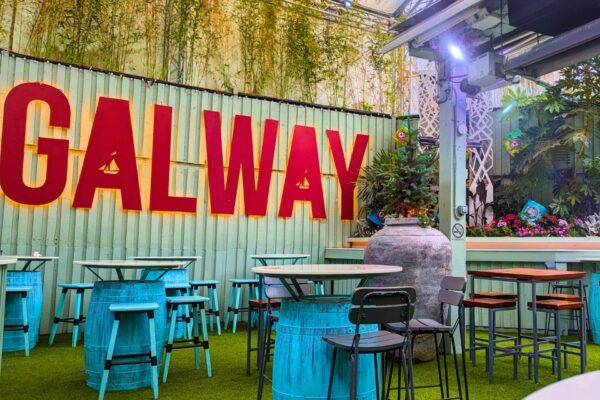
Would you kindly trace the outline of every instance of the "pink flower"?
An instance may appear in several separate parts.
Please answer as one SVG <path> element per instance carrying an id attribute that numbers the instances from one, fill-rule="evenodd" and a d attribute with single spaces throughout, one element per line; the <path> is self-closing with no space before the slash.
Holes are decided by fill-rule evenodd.
<path id="1" fill-rule="evenodd" d="M 486 232 L 492 231 L 492 227 L 488 225 L 487 225 L 483 227 L 484 231 L 488 231 Z"/>
<path id="2" fill-rule="evenodd" d="M 501 219 L 497 224 L 498 227 L 502 227 L 507 226 L 507 222 L 505 220 Z"/>

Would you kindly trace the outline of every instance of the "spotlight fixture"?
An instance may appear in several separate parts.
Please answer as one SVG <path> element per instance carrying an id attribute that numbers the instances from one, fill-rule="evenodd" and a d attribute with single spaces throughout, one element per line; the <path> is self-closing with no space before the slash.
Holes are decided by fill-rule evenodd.
<path id="1" fill-rule="evenodd" d="M 461 49 L 461 48 L 454 44 L 450 44 L 448 47 L 448 50 L 454 59 L 461 61 L 465 60 L 464 59 L 464 55 L 462 50 Z"/>
<path id="2" fill-rule="evenodd" d="M 473 85 L 469 83 L 467 79 L 463 79 L 460 83 L 460 90 L 465 93 L 470 97 L 475 97 L 481 90 L 482 89 L 478 86 Z"/>
<path id="3" fill-rule="evenodd" d="M 344 8 L 349 9 L 352 5 L 352 1 L 350 0 L 343 0 L 342 3 L 344 7 Z"/>

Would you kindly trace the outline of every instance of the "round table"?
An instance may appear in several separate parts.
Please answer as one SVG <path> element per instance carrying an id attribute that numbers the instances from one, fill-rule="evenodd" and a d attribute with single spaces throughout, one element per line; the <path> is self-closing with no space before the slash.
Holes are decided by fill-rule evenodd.
<path id="1" fill-rule="evenodd" d="M 7 275 L 7 271 L 8 265 L 17 263 L 17 258 L 0 257 L 0 375 L 1 373 L 3 340 L 4 326 L 5 304 L 6 297 Z"/>
<path id="2" fill-rule="evenodd" d="M 86 375 L 86 382 L 89 387 L 99 390 L 114 314 L 108 309 L 112 303 L 157 303 L 160 307 L 155 313 L 157 354 L 161 354 L 166 332 L 166 305 L 165 282 L 160 280 L 168 271 L 186 267 L 186 262 L 182 261 L 89 260 L 73 262 L 89 270 L 100 279 L 94 285 L 88 311 L 84 340 Z M 145 316 L 134 314 L 122 316 L 114 354 L 147 354 L 149 350 L 149 338 L 146 323 L 140 319 Z M 127 390 L 151 386 L 151 369 L 149 364 L 122 365 L 112 369 L 109 378 L 107 390 Z M 102 269 L 115 269 L 118 277 L 117 281 L 105 281 L 96 271 Z M 125 280 L 123 270 L 141 270 L 140 280 Z M 162 271 L 151 280 L 146 280 L 149 271 Z"/>
<path id="3" fill-rule="evenodd" d="M 252 259 L 257 260 L 262 266 L 267 266 L 267 261 L 291 261 L 293 266 L 300 260 L 309 258 L 311 256 L 308 254 L 301 254 L 271 253 L 269 254 L 255 254 L 247 256 Z"/>
<path id="4" fill-rule="evenodd" d="M 22 267 L 8 272 L 7 279 L 7 286 L 21 286 L 32 287 L 27 296 L 29 325 L 29 345 L 30 349 L 34 348 L 37 343 L 43 308 L 43 296 L 42 273 L 41 269 L 47 262 L 60 259 L 59 257 L 53 256 L 31 255 L 33 256 L 13 255 L 7 256 L 8 257 L 24 263 Z M 6 324 L 18 324 L 22 322 L 21 300 L 16 296 L 11 296 L 6 303 Z M 5 335 L 3 345 L 3 351 L 8 352 L 22 351 L 25 347 L 21 331 L 8 331 Z"/>
<path id="5" fill-rule="evenodd" d="M 524 398 L 523 400 L 563 400 L 568 399 L 572 396 L 578 400 L 597 400 L 600 392 L 600 371 L 593 371 L 556 382 L 537 391 Z"/>
<path id="6" fill-rule="evenodd" d="M 251 270 L 262 277 L 278 278 L 282 285 L 286 287 L 291 297 L 282 301 L 275 345 L 273 365 L 273 399 L 290 399 L 295 398 L 326 399 L 329 374 L 331 367 L 333 349 L 322 340 L 322 336 L 329 335 L 354 334 L 354 325 L 348 321 L 348 312 L 351 306 L 349 296 L 311 296 L 303 292 L 298 279 L 321 280 L 343 280 L 360 279 L 359 288 L 370 278 L 401 272 L 403 268 L 396 266 L 361 264 L 321 264 L 256 267 Z M 360 356 L 358 389 L 360 399 L 377 399 L 376 395 L 373 360 L 371 356 Z M 340 399 L 348 397 L 350 376 L 348 363 L 346 357 L 339 357 L 336 364 L 333 387 L 333 398 Z M 376 330 L 377 326 L 367 326 L 368 331 Z"/>

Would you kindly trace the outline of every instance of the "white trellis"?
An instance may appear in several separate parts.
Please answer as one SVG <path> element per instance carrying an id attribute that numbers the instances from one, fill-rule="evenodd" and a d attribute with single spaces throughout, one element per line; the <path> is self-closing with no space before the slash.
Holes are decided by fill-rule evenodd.
<path id="1" fill-rule="evenodd" d="M 437 75 L 435 72 L 423 72 L 419 74 L 418 85 L 418 99 L 419 121 L 419 131 L 421 137 L 425 136 L 439 138 L 439 113 Z"/>
<path id="2" fill-rule="evenodd" d="M 468 185 L 469 191 L 469 207 L 470 213 L 469 224 L 480 224 L 488 222 L 493 219 L 493 211 L 491 207 L 486 207 L 493 202 L 493 185 L 490 175 L 493 165 L 493 134 L 492 103 L 490 94 L 486 92 L 480 94 L 475 98 L 468 99 L 469 131 L 469 142 L 479 143 L 480 146 L 470 148 L 468 167 L 469 171 Z"/>

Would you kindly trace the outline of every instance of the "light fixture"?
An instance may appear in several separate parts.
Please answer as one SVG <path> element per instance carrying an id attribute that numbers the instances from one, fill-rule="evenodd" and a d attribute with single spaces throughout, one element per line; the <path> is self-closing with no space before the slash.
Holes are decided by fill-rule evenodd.
<path id="1" fill-rule="evenodd" d="M 464 56 L 463 52 L 460 47 L 455 44 L 449 44 L 448 49 L 448 50 L 454 59 L 455 58 L 456 60 L 463 61 L 464 60 Z"/>
<path id="2" fill-rule="evenodd" d="M 508 113 L 514 106 L 515 105 L 515 101 L 511 101 L 501 112 L 502 115 L 504 115 Z"/>
<path id="3" fill-rule="evenodd" d="M 343 3 L 344 8 L 349 9 L 352 5 L 352 1 L 350 0 L 343 0 L 342 5 Z"/>

